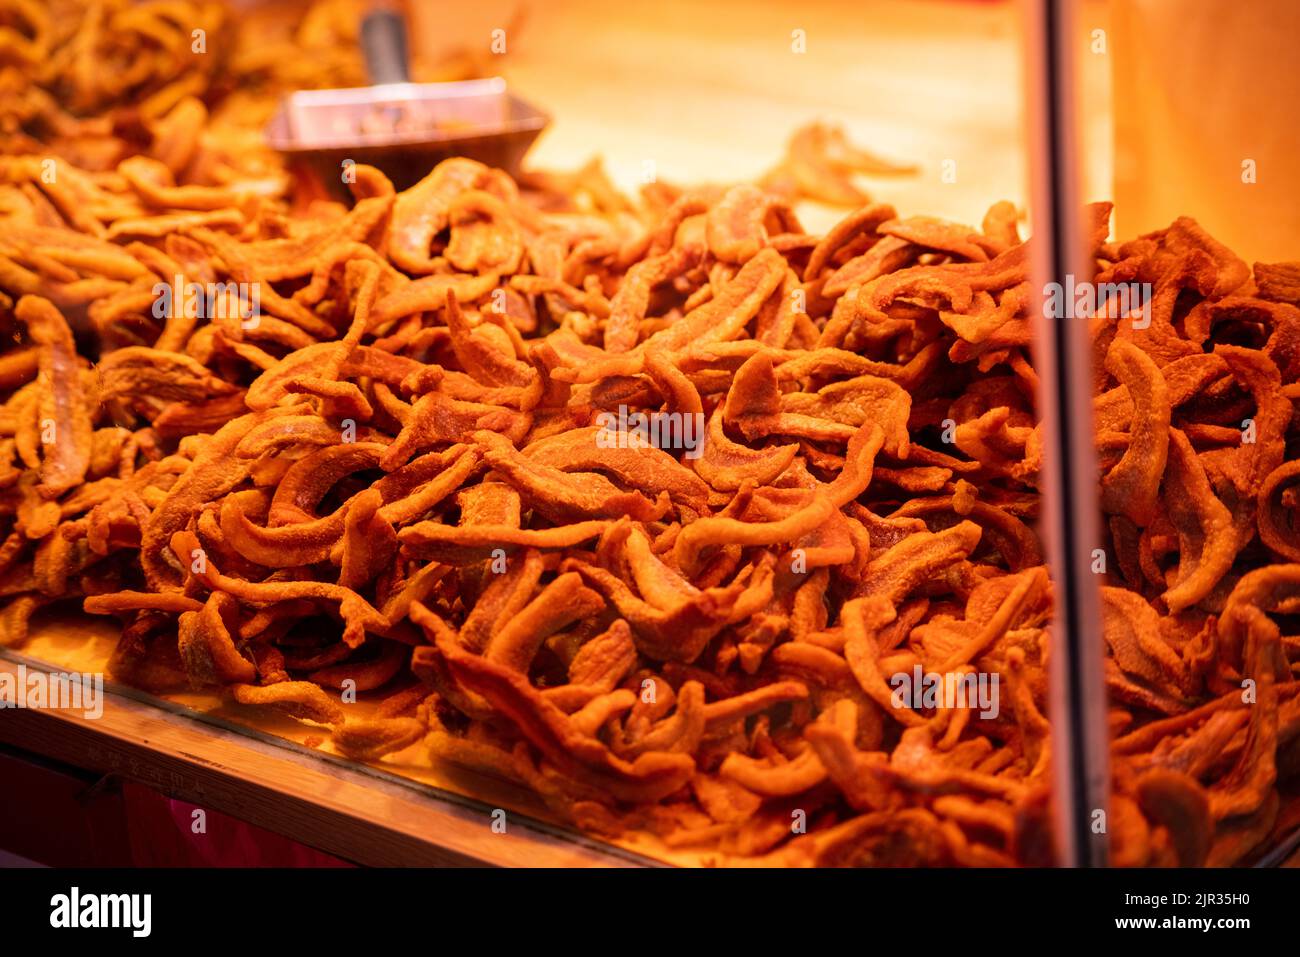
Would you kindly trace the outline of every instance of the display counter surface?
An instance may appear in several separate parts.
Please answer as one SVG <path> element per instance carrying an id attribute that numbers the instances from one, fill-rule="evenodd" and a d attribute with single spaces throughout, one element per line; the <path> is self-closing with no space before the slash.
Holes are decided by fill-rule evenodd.
<path id="1" fill-rule="evenodd" d="M 620 848 L 556 825 L 533 796 L 510 783 L 429 759 L 420 743 L 369 764 L 332 753 L 327 729 L 233 705 L 212 694 L 188 693 L 159 698 L 106 680 L 102 714 L 95 718 L 74 710 L 23 708 L 0 710 L 0 742 L 76 767 L 139 782 L 167 795 L 222 812 L 348 860 L 364 865 L 634 866 L 690 862 L 667 849 L 632 844 Z M 0 649 L 0 674 L 19 676 L 21 670 L 102 674 L 114 641 L 111 621 L 67 617 L 38 622 L 22 652 Z M 375 706 L 361 699 L 354 707 L 361 713 Z"/>
<path id="2" fill-rule="evenodd" d="M 150 694 L 105 679 L 102 714 L 94 718 L 74 709 L 22 708 L 0 710 L 0 742 L 88 771 L 135 781 L 171 797 L 223 813 L 349 861 L 369 866 L 498 866 L 553 867 L 703 866 L 720 863 L 714 855 L 667 847 L 648 834 L 635 834 L 611 844 L 558 823 L 535 795 L 507 781 L 431 758 L 421 743 L 368 763 L 333 751 L 328 728 L 237 705 L 213 693 Z M 22 652 L 0 648 L 0 674 L 18 679 L 26 672 L 103 674 L 115 641 L 113 622 L 73 613 L 36 620 Z M 1300 867 L 1300 795 L 1290 794 L 1256 866 Z M 351 706 L 363 718 L 377 703 L 363 698 Z"/>

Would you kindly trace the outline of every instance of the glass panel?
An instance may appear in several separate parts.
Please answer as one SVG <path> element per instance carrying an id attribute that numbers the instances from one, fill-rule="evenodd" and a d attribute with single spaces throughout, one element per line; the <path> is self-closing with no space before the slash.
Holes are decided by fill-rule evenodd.
<path id="1" fill-rule="evenodd" d="M 482 815 L 522 814 L 676 863 L 1220 865 L 1276 861 L 1295 844 L 1300 753 L 1300 528 L 1293 401 L 1300 393 L 1297 7 L 1286 0 L 1077 2 L 622 2 L 407 4 L 411 64 L 371 62 L 370 76 L 414 82 L 369 89 L 358 5 L 344 2 L 135 5 L 8 4 L 0 197 L 0 454 L 0 644 L 9 660 L 120 682 L 220 721 L 370 764 L 381 774 L 479 801 Z M 295 141 L 291 94 L 305 90 L 321 129 L 366 131 L 355 143 Z"/>
<path id="2" fill-rule="evenodd" d="M 1298 821 L 1294 796 L 1300 707 L 1297 702 L 1294 590 L 1300 556 L 1294 516 L 1296 357 L 1292 342 L 1300 301 L 1300 206 L 1294 159 L 1300 136 L 1290 119 L 1300 79 L 1284 52 L 1300 33 L 1300 11 L 1291 3 L 1266 3 L 1239 10 L 1227 4 L 1141 1 L 1111 5 L 1109 27 L 1094 22 L 1095 59 L 1108 61 L 1113 80 L 1114 216 L 1112 239 L 1098 248 L 1097 284 L 1113 284 L 1101 315 L 1090 323 L 1096 373 L 1095 411 L 1105 554 L 1103 617 L 1115 791 L 1109 816 L 1113 864 L 1239 865 L 1272 860 L 1285 853 Z"/>
<path id="3" fill-rule="evenodd" d="M 572 2 L 409 4 L 411 86 L 370 92 L 354 4 L 194 6 L 186 23 L 110 2 L 111 18 L 62 2 L 5 15 L 22 41 L 0 102 L 5 124 L 0 280 L 3 494 L 0 643 L 29 660 L 128 683 L 190 709 L 476 802 L 485 826 L 520 815 L 675 863 L 804 865 L 1209 864 L 1253 863 L 1288 846 L 1300 743 L 1293 396 L 1300 395 L 1294 43 L 1300 20 L 1282 1 L 1221 30 L 1223 4 L 892 2 Z M 301 89 L 315 102 L 359 110 L 369 133 L 355 144 L 289 142 L 282 99 Z M 1105 693 L 1082 679 L 1098 661 Z"/>

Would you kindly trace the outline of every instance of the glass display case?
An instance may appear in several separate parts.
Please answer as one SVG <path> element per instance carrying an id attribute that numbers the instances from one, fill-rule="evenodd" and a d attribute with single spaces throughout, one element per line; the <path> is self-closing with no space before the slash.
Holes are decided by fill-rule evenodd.
<path id="1" fill-rule="evenodd" d="M 1293 401 L 1300 396 L 1300 237 L 1293 6 L 1248 13 L 1220 3 L 1091 2 L 519 3 L 512 4 L 0 2 L 0 460 L 0 741 L 103 770 L 97 735 L 116 772 L 359 862 L 589 863 L 596 859 L 718 866 L 1222 866 L 1278 863 L 1295 849 L 1300 761 L 1300 531 Z"/>

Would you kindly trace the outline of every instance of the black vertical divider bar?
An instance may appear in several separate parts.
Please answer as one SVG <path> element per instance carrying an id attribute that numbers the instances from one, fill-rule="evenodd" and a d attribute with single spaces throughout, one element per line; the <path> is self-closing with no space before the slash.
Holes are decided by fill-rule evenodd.
<path id="1" fill-rule="evenodd" d="M 1091 568 L 1091 549 L 1099 543 L 1097 467 L 1092 447 L 1090 350 L 1085 317 L 1068 317 L 1068 311 L 1041 317 L 1037 347 L 1043 369 L 1040 398 L 1045 438 L 1046 499 L 1044 513 L 1056 595 L 1051 674 L 1054 827 L 1059 862 L 1066 866 L 1106 866 L 1108 844 L 1104 830 L 1095 830 L 1095 811 L 1107 812 L 1109 779 L 1105 689 L 1101 669 L 1099 583 Z M 1026 0 L 1028 117 L 1036 257 L 1035 276 L 1045 301 L 1049 282 L 1066 285 L 1068 275 L 1090 282 L 1094 271 L 1089 251 L 1083 247 L 1082 200 L 1077 164 L 1082 145 L 1076 133 L 1072 44 L 1077 43 L 1074 0 Z"/>

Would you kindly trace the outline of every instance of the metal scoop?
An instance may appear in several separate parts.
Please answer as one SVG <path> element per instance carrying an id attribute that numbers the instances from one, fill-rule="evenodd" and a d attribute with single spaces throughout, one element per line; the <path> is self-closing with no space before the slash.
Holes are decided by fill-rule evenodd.
<path id="1" fill-rule="evenodd" d="M 502 77 L 459 82 L 419 84 L 409 82 L 406 29 L 401 15 L 387 9 L 370 12 L 362 22 L 361 43 L 372 87 L 302 91 L 287 96 L 265 129 L 268 145 L 286 155 L 299 172 L 314 175 L 330 192 L 341 193 L 346 160 L 381 168 L 399 190 L 412 186 L 442 159 L 463 155 L 516 174 L 525 153 L 550 120 L 546 113 L 508 92 Z"/>

